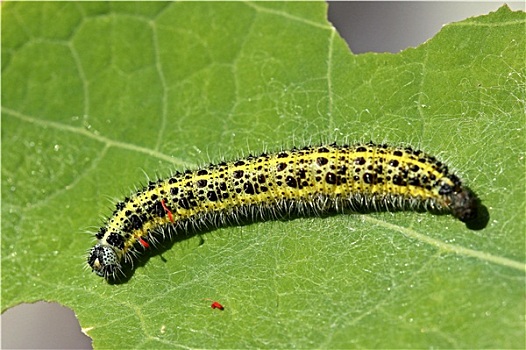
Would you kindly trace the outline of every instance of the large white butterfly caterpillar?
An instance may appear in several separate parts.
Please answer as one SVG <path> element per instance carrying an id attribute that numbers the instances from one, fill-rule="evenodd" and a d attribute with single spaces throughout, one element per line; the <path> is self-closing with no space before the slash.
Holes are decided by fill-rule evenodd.
<path id="1" fill-rule="evenodd" d="M 154 182 L 115 205 L 116 209 L 96 235 L 98 242 L 90 251 L 87 262 L 96 275 L 115 280 L 122 272 L 122 262 L 131 262 L 139 250 L 164 239 L 167 232 L 171 234 L 210 225 L 217 226 L 242 219 L 249 220 L 270 218 L 290 214 L 320 213 L 332 210 L 387 210 L 422 209 L 440 212 L 449 212 L 462 221 L 467 222 L 477 217 L 477 200 L 474 194 L 462 184 L 457 176 L 449 172 L 448 167 L 433 157 L 408 147 L 394 147 L 370 143 L 364 144 L 339 146 L 335 144 L 309 147 L 247 157 L 233 162 L 224 162 L 198 170 L 175 174 L 171 177 Z"/>

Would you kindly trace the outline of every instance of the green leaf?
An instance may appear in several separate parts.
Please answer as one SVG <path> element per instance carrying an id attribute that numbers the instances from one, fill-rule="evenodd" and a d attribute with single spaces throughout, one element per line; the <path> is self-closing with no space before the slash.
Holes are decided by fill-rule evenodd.
<path id="1" fill-rule="evenodd" d="M 56 301 L 73 309 L 96 348 L 165 348 L 184 347 L 211 348 L 280 347 L 293 348 L 409 348 L 524 348 L 525 272 L 525 81 L 525 14 L 502 7 L 497 12 L 448 25 L 438 35 L 421 46 L 395 54 L 352 54 L 327 20 L 325 3 L 170 3 L 87 2 L 7 3 L 2 8 L 2 311 L 21 302 Z M 265 222 L 220 228 L 173 243 L 173 247 L 142 262 L 125 284 L 111 284 L 83 269 L 93 234 L 112 210 L 113 203 L 153 177 L 244 154 L 323 142 L 370 141 L 410 144 L 446 160 L 481 198 L 491 217 L 483 230 L 471 230 L 453 217 L 410 212 L 338 215 Z M 223 303 L 225 311 L 211 310 L 209 298 Z"/>

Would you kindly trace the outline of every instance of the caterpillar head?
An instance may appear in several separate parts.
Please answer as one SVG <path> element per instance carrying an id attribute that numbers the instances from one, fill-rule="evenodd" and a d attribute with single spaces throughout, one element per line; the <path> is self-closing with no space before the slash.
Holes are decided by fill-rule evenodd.
<path id="1" fill-rule="evenodd" d="M 94 272 L 99 276 L 103 277 L 107 279 L 111 278 L 115 278 L 117 273 L 121 271 L 121 266 L 119 262 L 118 256 L 114 249 L 110 246 L 106 245 L 96 244 L 91 250 L 87 261 L 93 272 Z"/>

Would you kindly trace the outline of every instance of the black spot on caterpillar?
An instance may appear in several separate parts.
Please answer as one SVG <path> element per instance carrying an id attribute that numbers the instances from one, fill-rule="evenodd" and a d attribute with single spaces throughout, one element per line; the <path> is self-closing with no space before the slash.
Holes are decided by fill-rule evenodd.
<path id="1" fill-rule="evenodd" d="M 478 200 L 475 195 L 463 185 L 457 176 L 449 172 L 448 167 L 434 157 L 408 147 L 394 147 L 369 143 L 365 144 L 339 146 L 335 144 L 309 147 L 247 157 L 236 161 L 224 162 L 194 171 L 186 171 L 154 182 L 118 203 L 112 215 L 96 235 L 98 242 L 90 251 L 87 261 L 93 272 L 107 279 L 116 279 L 122 272 L 122 262 L 131 262 L 141 247 L 147 248 L 165 238 L 166 232 L 175 233 L 209 225 L 218 226 L 241 219 L 253 220 L 279 216 L 294 212 L 300 215 L 307 213 L 322 213 L 346 208 L 355 211 L 365 208 L 372 210 L 388 210 L 421 209 L 437 212 L 448 212 L 465 223 L 477 217 Z"/>

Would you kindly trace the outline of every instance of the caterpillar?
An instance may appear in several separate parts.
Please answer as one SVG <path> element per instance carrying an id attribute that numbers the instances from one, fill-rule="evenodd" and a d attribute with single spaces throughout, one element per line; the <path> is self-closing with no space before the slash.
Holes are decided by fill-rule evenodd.
<path id="1" fill-rule="evenodd" d="M 150 182 L 147 186 L 116 204 L 116 208 L 111 216 L 95 235 L 99 242 L 90 250 L 87 262 L 92 271 L 108 280 L 123 274 L 122 263 L 132 262 L 141 249 L 145 249 L 172 234 L 210 225 L 215 227 L 240 220 L 259 220 L 293 214 L 299 215 L 347 209 L 352 211 L 369 210 L 393 210 L 418 209 L 449 213 L 463 222 L 473 220 L 477 215 L 477 200 L 473 192 L 464 186 L 459 178 L 450 172 L 447 166 L 434 157 L 408 147 L 394 147 L 383 144 L 371 144 L 310 146 L 274 153 L 265 153 L 230 162 L 223 162 L 193 171 L 178 172 L 168 178 Z"/>

